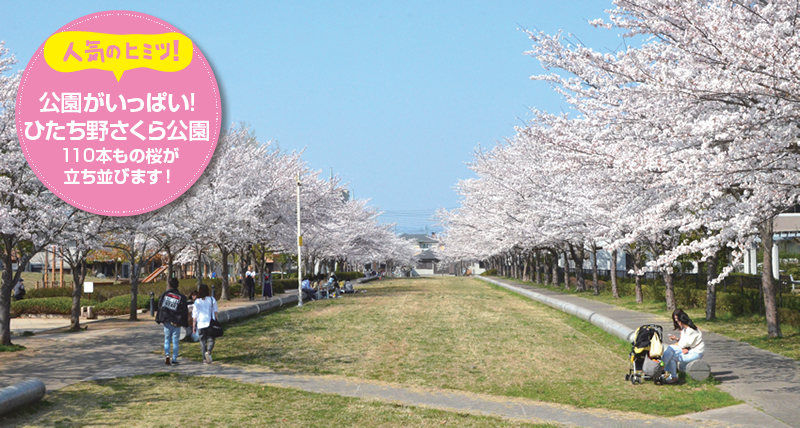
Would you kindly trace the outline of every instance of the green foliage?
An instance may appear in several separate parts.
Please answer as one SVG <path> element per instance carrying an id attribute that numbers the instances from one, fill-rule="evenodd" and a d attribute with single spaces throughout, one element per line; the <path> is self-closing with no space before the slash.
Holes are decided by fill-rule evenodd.
<path id="1" fill-rule="evenodd" d="M 26 347 L 19 345 L 15 345 L 11 344 L 13 345 L 0 345 L 0 352 L 15 352 L 24 350 Z"/>
<path id="2" fill-rule="evenodd" d="M 297 288 L 297 279 L 279 279 L 277 280 L 273 279 L 272 284 L 273 290 L 273 294 L 279 294 L 284 293 L 286 289 Z"/>
<path id="3" fill-rule="evenodd" d="M 656 302 L 666 302 L 666 289 L 662 282 L 660 277 L 655 280 L 648 280 L 645 285 L 643 280 L 643 296 L 645 300 Z"/>
<path id="4" fill-rule="evenodd" d="M 341 280 L 353 280 L 364 277 L 364 274 L 361 272 L 335 272 L 336 276 Z"/>
<path id="5" fill-rule="evenodd" d="M 706 301 L 706 292 L 703 290 L 698 290 L 687 286 L 688 287 L 675 287 L 675 295 L 677 306 L 684 309 L 689 309 L 701 307 L 705 307 Z"/>
<path id="6" fill-rule="evenodd" d="M 11 309 L 11 313 L 12 317 L 17 317 L 23 314 L 47 314 L 70 315 L 72 307 L 72 299 L 69 297 L 47 297 L 49 298 L 27 299 L 12 302 Z M 94 306 L 98 303 L 93 300 L 81 299 L 80 306 Z"/>
<path id="7" fill-rule="evenodd" d="M 130 313 L 130 306 L 131 298 L 129 294 L 128 296 L 117 296 L 95 305 L 95 312 L 100 315 L 124 315 Z M 149 296 L 141 294 L 137 296 L 137 309 L 149 309 Z"/>
<path id="8" fill-rule="evenodd" d="M 779 319 L 781 324 L 789 325 L 796 328 L 800 328 L 800 312 L 785 308 L 779 308 Z"/>
<path id="9" fill-rule="evenodd" d="M 718 293 L 717 302 L 717 312 L 729 312 L 734 316 L 740 316 L 758 313 L 760 311 L 761 299 L 759 292 L 755 290 L 744 290 L 737 293 Z"/>
<path id="10" fill-rule="evenodd" d="M 26 286 L 26 294 L 25 298 L 28 299 L 46 298 L 53 297 L 71 297 L 73 290 L 71 287 L 64 287 L 48 288 L 32 289 L 28 290 Z M 83 293 L 81 298 L 87 298 Z"/>
<path id="11" fill-rule="evenodd" d="M 497 274 L 497 269 L 489 269 L 485 271 L 479 276 L 496 276 Z"/>

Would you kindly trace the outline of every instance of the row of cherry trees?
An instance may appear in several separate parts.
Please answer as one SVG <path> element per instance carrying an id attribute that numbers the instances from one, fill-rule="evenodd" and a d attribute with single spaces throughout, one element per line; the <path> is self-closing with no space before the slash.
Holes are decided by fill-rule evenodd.
<path id="1" fill-rule="evenodd" d="M 251 253 L 261 262 L 274 251 L 297 254 L 296 204 L 297 178 L 301 183 L 301 219 L 304 237 L 303 258 L 312 267 L 315 262 L 348 263 L 352 265 L 375 261 L 400 264 L 412 264 L 414 251 L 410 243 L 395 236 L 391 226 L 377 223 L 378 212 L 363 201 L 346 199 L 347 190 L 337 178 L 323 179 L 302 160 L 300 153 L 283 153 L 269 143 L 261 143 L 245 126 L 234 126 L 221 134 L 214 156 L 205 173 L 186 194 L 163 208 L 144 214 L 126 217 L 97 216 L 71 207 L 49 192 L 28 166 L 17 141 L 14 117 L 14 104 L 20 75 L 7 72 L 15 60 L 0 43 L 0 214 L 0 233 L 3 267 L 2 286 L 0 290 L 0 336 L 2 344 L 10 344 L 10 319 L 11 291 L 20 278 L 22 270 L 35 254 L 52 244 L 61 246 L 63 259 L 72 269 L 74 280 L 72 315 L 73 328 L 78 328 L 80 297 L 87 261 L 95 252 L 110 248 L 122 252 L 131 266 L 131 320 L 136 318 L 139 273 L 147 263 L 159 254 L 166 256 L 172 277 L 172 262 L 193 260 L 200 264 L 203 256 L 220 260 L 222 268 L 222 299 L 229 299 L 228 262 L 233 255 Z"/>
<path id="2" fill-rule="evenodd" d="M 446 255 L 453 259 L 521 258 L 540 257 L 551 264 L 564 252 L 581 261 L 584 250 L 628 251 L 640 271 L 647 266 L 664 274 L 668 309 L 676 307 L 671 274 L 679 257 L 708 261 L 709 276 L 716 277 L 716 257 L 723 248 L 732 252 L 734 261 L 748 248 L 758 241 L 764 250 L 764 266 L 771 266 L 772 230 L 774 216 L 797 203 L 800 190 L 800 128 L 800 21 L 796 1 L 687 0 L 616 0 L 608 22 L 593 20 L 594 26 L 622 33 L 639 45 L 604 54 L 560 34 L 528 33 L 535 45 L 529 53 L 552 73 L 532 78 L 550 83 L 570 105 L 575 114 L 552 115 L 536 110 L 527 126 L 517 128 L 517 135 L 489 150 L 477 149 L 472 167 L 478 178 L 457 183 L 463 205 L 454 211 L 439 213 L 445 226 Z M 761 274 L 769 336 L 781 336 L 772 271 L 766 267 Z M 716 279 L 709 282 L 707 317 L 713 317 Z"/>

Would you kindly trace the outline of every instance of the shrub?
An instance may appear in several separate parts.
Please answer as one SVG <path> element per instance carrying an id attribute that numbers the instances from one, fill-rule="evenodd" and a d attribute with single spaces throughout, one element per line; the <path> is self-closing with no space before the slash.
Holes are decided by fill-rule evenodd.
<path id="1" fill-rule="evenodd" d="M 129 296 L 117 296 L 95 305 L 95 312 L 100 315 L 124 315 L 130 313 L 130 307 L 131 297 Z M 143 295 L 139 294 L 137 297 L 137 309 L 149 309 L 149 295 Z"/>
<path id="2" fill-rule="evenodd" d="M 277 294 L 286 292 L 287 289 L 292 291 L 292 289 L 296 290 L 298 286 L 298 282 L 296 278 L 292 279 L 285 279 L 273 280 L 273 293 Z"/>
<path id="3" fill-rule="evenodd" d="M 26 299 L 33 299 L 55 297 L 71 297 L 73 289 L 70 287 L 42 288 L 38 289 L 29 289 L 28 290 L 26 286 Z"/>
<path id="4" fill-rule="evenodd" d="M 648 280 L 646 284 L 643 280 L 642 289 L 643 287 L 643 297 L 646 301 L 661 302 L 666 302 L 666 290 L 662 283 L 661 285 L 658 280 Z"/>
<path id="5" fill-rule="evenodd" d="M 759 292 L 754 290 L 745 290 L 744 292 L 730 293 L 718 293 L 717 302 L 717 310 L 720 311 L 730 312 L 734 316 L 740 316 L 758 313 L 760 309 L 761 299 Z"/>
<path id="6" fill-rule="evenodd" d="M 47 314 L 70 315 L 72 306 L 72 299 L 69 297 L 46 297 L 48 298 L 26 299 L 12 302 L 11 309 L 11 317 L 17 317 L 23 314 Z M 96 306 L 98 302 L 86 299 L 81 299 L 80 306 Z"/>
<path id="7" fill-rule="evenodd" d="M 706 301 L 706 290 L 697 290 L 690 287 L 675 287 L 675 295 L 677 306 L 686 309 L 690 309 L 700 307 L 705 307 Z"/>
<path id="8" fill-rule="evenodd" d="M 796 328 L 800 328 L 800 312 L 794 311 L 790 309 L 784 308 L 779 308 L 779 319 L 781 324 L 789 325 Z"/>
<path id="9" fill-rule="evenodd" d="M 497 274 L 497 269 L 489 269 L 480 274 L 480 276 L 496 276 Z"/>
<path id="10" fill-rule="evenodd" d="M 335 272 L 336 276 L 341 280 L 353 280 L 364 277 L 365 275 L 361 272 Z"/>

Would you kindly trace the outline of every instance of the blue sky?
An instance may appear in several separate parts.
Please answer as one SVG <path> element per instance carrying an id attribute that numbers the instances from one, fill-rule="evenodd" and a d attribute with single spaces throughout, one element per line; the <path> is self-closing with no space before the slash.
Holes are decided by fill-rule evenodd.
<path id="1" fill-rule="evenodd" d="M 282 2 L 162 2 L 105 0 L 68 2 L 4 1 L 0 13 L 5 17 L 0 36 L 19 61 L 21 70 L 44 40 L 61 26 L 86 14 L 108 10 L 133 10 L 149 14 L 173 24 L 198 45 L 214 69 L 223 97 L 224 123 L 248 122 L 261 141 L 274 140 L 286 151 L 305 149 L 304 159 L 315 169 L 340 175 L 359 199 L 371 199 L 371 204 L 386 212 L 382 220 L 398 223 L 397 232 L 415 232 L 433 224 L 426 220 L 438 207 L 452 209 L 459 203 L 453 187 L 458 180 L 472 176 L 466 165 L 478 144 L 487 147 L 514 134 L 514 128 L 528 118 L 531 107 L 557 113 L 564 105 L 547 84 L 530 81 L 529 77 L 542 71 L 535 59 L 522 55 L 532 45 L 520 28 L 536 29 L 554 33 L 562 28 L 594 48 L 616 50 L 622 41 L 617 35 L 590 27 L 585 21 L 605 16 L 604 10 L 613 7 L 610 0 L 511 1 L 455 2 L 433 1 Z"/>

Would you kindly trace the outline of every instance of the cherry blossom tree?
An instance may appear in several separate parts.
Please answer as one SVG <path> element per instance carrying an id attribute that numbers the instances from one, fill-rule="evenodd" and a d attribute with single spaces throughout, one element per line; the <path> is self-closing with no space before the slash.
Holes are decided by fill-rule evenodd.
<path id="1" fill-rule="evenodd" d="M 68 222 L 70 208 L 54 195 L 40 182 L 26 162 L 17 139 L 14 106 L 20 74 L 9 74 L 9 69 L 16 61 L 9 53 L 3 42 L 0 42 L 0 250 L 2 250 L 2 285 L 0 289 L 0 344 L 10 345 L 10 313 L 12 289 L 20 279 L 22 272 L 35 254 L 41 251 L 58 237 Z"/>
<path id="2" fill-rule="evenodd" d="M 103 248 L 103 237 L 105 230 L 106 217 L 92 214 L 81 210 L 76 210 L 69 215 L 70 221 L 56 242 L 59 246 L 60 257 L 69 265 L 73 278 L 73 285 L 70 330 L 75 331 L 80 330 L 80 300 L 87 269 L 86 264 L 87 260 L 94 251 Z"/>

